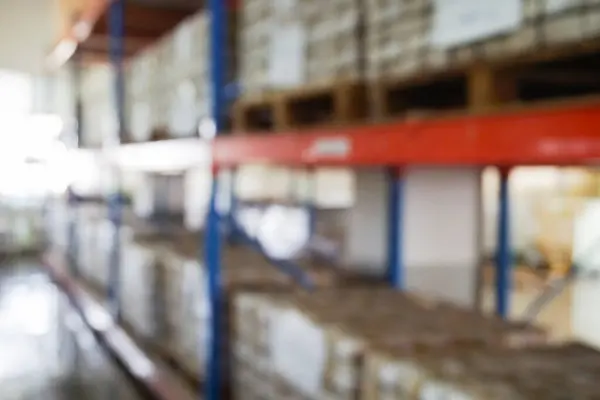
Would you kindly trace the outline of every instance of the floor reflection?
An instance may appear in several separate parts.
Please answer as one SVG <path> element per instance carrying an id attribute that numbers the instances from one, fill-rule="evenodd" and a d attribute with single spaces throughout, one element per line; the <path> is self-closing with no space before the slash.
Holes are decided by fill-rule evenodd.
<path id="1" fill-rule="evenodd" d="M 7 400 L 131 400 L 140 398 L 127 380 L 109 361 L 76 313 L 72 311 L 66 299 L 52 284 L 43 272 L 34 264 L 21 263 L 9 266 L 0 266 L 0 400 Z"/>

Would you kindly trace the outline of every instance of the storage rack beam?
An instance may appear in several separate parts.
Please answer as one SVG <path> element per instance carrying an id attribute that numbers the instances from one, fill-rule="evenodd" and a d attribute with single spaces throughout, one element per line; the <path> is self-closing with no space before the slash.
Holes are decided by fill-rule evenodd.
<path id="1" fill-rule="evenodd" d="M 225 167 L 248 163 L 267 163 L 289 165 L 399 166 L 414 164 L 431 165 L 568 165 L 596 164 L 600 158 L 600 98 L 587 101 L 572 103 L 551 104 L 534 108 L 513 110 L 495 114 L 459 116 L 429 120 L 405 121 L 355 127 L 326 128 L 305 132 L 294 132 L 271 135 L 248 134 L 239 136 L 218 138 L 213 145 L 213 161 L 217 167 Z"/>

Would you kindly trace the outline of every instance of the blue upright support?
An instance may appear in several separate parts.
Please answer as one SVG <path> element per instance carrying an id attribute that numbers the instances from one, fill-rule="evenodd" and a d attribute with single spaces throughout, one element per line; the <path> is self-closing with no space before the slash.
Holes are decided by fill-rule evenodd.
<path id="1" fill-rule="evenodd" d="M 309 241 L 313 239 L 316 232 L 317 211 L 316 202 L 316 177 L 313 169 L 310 168 L 308 178 L 308 195 L 306 200 L 305 207 L 307 213 L 308 221 L 308 233 Z"/>
<path id="2" fill-rule="evenodd" d="M 71 187 L 68 187 L 68 224 L 67 251 L 68 255 L 70 272 L 74 276 L 78 276 L 77 253 L 78 255 L 77 214 L 77 199 Z"/>
<path id="3" fill-rule="evenodd" d="M 220 218 L 217 210 L 218 176 L 216 169 L 213 174 L 210 204 L 207 219 L 204 251 L 205 263 L 208 269 L 208 290 L 211 304 L 210 306 L 211 316 L 210 331 L 208 335 L 208 355 L 206 360 L 207 372 L 204 399 L 209 400 L 215 400 L 220 398 L 222 361 L 220 357 L 221 324 L 220 320 L 221 314 L 222 294 L 220 270 L 220 250 L 221 246 L 220 229 Z M 225 107 L 225 74 L 227 66 L 225 61 L 226 31 L 226 2 L 222 0 L 209 0 L 210 36 L 210 61 L 212 105 L 212 117 L 215 124 L 217 135 L 221 132 Z"/>
<path id="4" fill-rule="evenodd" d="M 237 168 L 232 168 L 231 170 L 229 194 L 229 202 L 228 225 L 228 240 L 230 244 L 234 244 L 239 237 L 239 231 L 237 222 L 239 206 L 238 200 L 236 194 L 235 188 L 235 184 L 237 176 Z"/>
<path id="5" fill-rule="evenodd" d="M 125 88 L 124 65 L 124 46 L 125 24 L 125 4 L 126 0 L 112 0 L 110 4 L 109 14 L 110 46 L 109 45 L 110 58 L 114 74 L 114 94 L 115 108 L 118 127 L 118 137 L 115 144 L 119 144 L 124 140 L 125 126 Z"/>
<path id="6" fill-rule="evenodd" d="M 75 53 L 73 57 L 72 76 L 73 74 L 73 92 L 75 95 L 75 108 L 76 130 L 76 136 L 73 144 L 76 147 L 80 147 L 83 139 L 84 131 L 83 110 L 82 93 L 82 61 L 80 53 Z"/>
<path id="7" fill-rule="evenodd" d="M 110 58 L 114 74 L 114 102 L 117 121 L 117 131 L 118 137 L 111 141 L 110 145 L 119 145 L 122 141 L 125 128 L 125 93 L 123 68 L 125 17 L 125 0 L 112 0 L 109 9 L 109 29 L 110 33 L 109 44 Z M 119 193 L 119 172 L 115 171 L 114 191 L 109 197 L 109 215 L 113 228 L 113 236 L 109 261 L 108 298 L 110 310 L 113 317 L 118 321 L 121 317 L 120 290 L 120 242 L 122 203 Z"/>
<path id="8" fill-rule="evenodd" d="M 512 266 L 512 258 L 510 238 L 509 175 L 509 170 L 501 167 L 500 172 L 499 206 L 498 223 L 497 268 L 496 281 L 496 313 L 503 318 L 507 318 L 509 313 L 510 303 L 511 280 Z"/>
<path id="9" fill-rule="evenodd" d="M 77 257 L 79 245 L 78 234 L 77 217 L 76 213 L 78 204 L 77 197 L 71 186 L 68 190 L 68 219 L 69 223 L 68 232 L 68 253 L 71 272 L 76 277 L 79 272 L 79 267 L 77 261 Z M 75 97 L 76 136 L 72 143 L 76 148 L 81 145 L 83 134 L 83 109 L 81 85 L 82 81 L 82 73 L 81 69 L 82 65 L 81 55 L 77 53 L 73 56 L 72 71 L 73 92 Z"/>
<path id="10" fill-rule="evenodd" d="M 403 226 L 404 180 L 401 171 L 397 168 L 391 168 L 388 175 L 389 183 L 389 196 L 388 205 L 389 209 L 388 256 L 388 275 L 390 283 L 396 290 L 403 290 L 405 287 L 404 276 L 403 253 Z"/>

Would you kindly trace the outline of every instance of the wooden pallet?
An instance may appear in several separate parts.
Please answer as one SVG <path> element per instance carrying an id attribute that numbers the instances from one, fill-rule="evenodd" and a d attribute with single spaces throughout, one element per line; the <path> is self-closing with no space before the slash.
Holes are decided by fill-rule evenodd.
<path id="1" fill-rule="evenodd" d="M 418 117 L 458 110 L 485 111 L 510 103 L 528 104 L 540 101 L 571 98 L 596 94 L 600 94 L 600 39 L 558 48 L 536 50 L 535 52 L 492 62 L 477 62 L 455 66 L 442 72 L 424 71 L 414 76 L 399 79 L 383 78 L 369 85 L 369 102 L 371 115 L 376 119 L 385 119 L 395 117 Z"/>
<path id="2" fill-rule="evenodd" d="M 365 84 L 357 82 L 342 82 L 329 85 L 312 86 L 275 92 L 251 98 L 243 98 L 234 105 L 232 118 L 234 133 L 247 133 L 257 131 L 278 131 L 324 125 L 335 125 L 359 122 L 368 116 L 368 111 Z"/>

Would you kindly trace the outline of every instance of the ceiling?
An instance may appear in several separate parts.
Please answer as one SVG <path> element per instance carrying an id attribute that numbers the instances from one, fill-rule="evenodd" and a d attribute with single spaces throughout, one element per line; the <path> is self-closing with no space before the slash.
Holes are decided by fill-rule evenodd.
<path id="1" fill-rule="evenodd" d="M 71 31 L 77 16 L 84 15 L 92 4 L 106 4 L 107 0 L 0 0 L 0 69 L 16 70 L 29 73 L 38 74 L 48 67 L 48 56 L 66 34 Z M 170 30 L 185 17 L 193 13 L 202 6 L 204 0 L 126 0 L 126 37 L 125 50 L 127 56 L 131 56 Z M 91 34 L 78 49 L 91 61 L 106 61 L 108 54 L 108 21 L 105 9 L 101 7 L 102 12 L 94 20 L 95 24 Z"/>
<path id="2" fill-rule="evenodd" d="M 196 12 L 204 4 L 203 0 L 127 0 L 125 4 L 125 57 L 131 57 L 166 33 L 171 30 L 185 18 Z M 107 0 L 85 0 L 90 4 L 95 3 L 105 5 L 99 8 L 99 12 L 91 17 L 87 17 L 86 22 L 93 22 L 93 27 L 90 34 L 79 44 L 78 51 L 86 61 L 107 61 L 109 48 L 109 17 L 106 4 Z M 71 10 L 63 11 L 75 16 L 84 14 L 75 7 L 75 11 Z M 78 0 L 61 0 L 75 2 Z M 70 20 L 77 20 L 74 16 Z"/>

